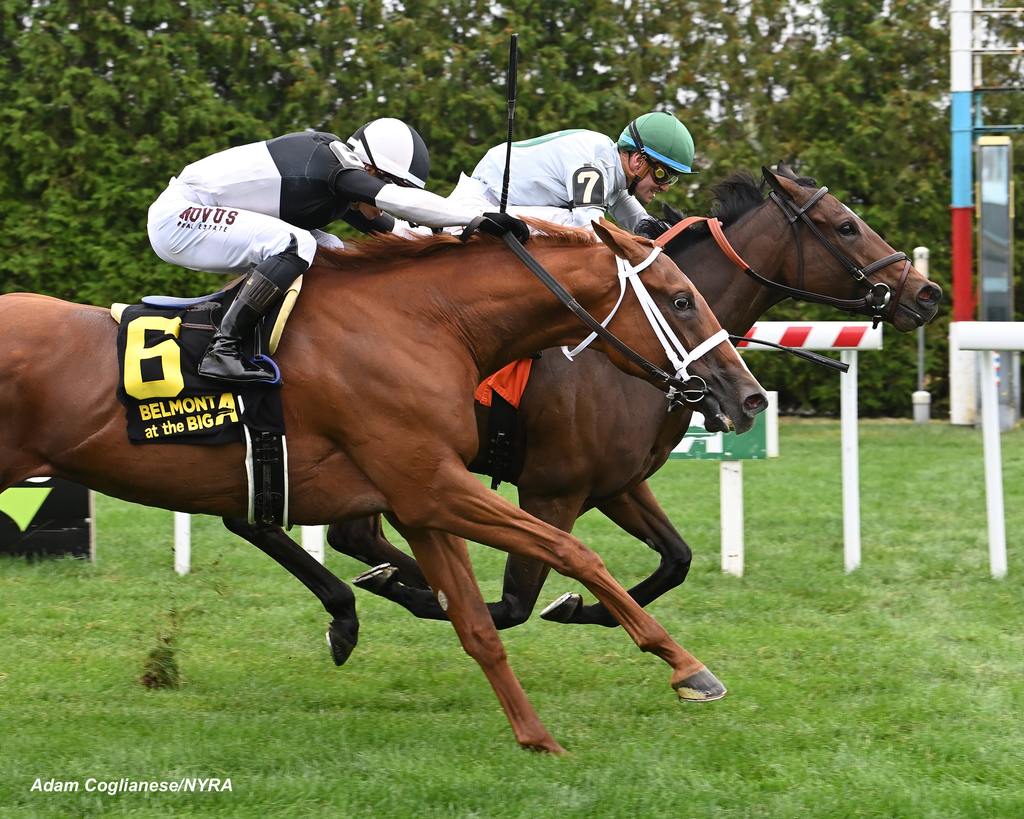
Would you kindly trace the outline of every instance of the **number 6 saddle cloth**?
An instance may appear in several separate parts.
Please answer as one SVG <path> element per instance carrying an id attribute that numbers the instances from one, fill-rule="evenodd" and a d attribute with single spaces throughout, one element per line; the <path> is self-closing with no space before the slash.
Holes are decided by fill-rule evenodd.
<path id="1" fill-rule="evenodd" d="M 117 349 L 120 371 L 117 395 L 126 412 L 128 440 L 134 444 L 172 444 L 217 445 L 244 441 L 246 445 L 246 468 L 249 487 L 249 521 L 287 525 L 287 453 L 279 377 L 274 383 L 230 384 L 198 375 L 197 367 L 214 334 L 220 318 L 239 288 L 235 285 L 221 292 L 196 299 L 148 297 L 136 305 L 115 304 L 110 310 L 118 324 Z M 280 307 L 267 315 L 243 347 L 243 354 L 268 361 L 276 371 L 276 364 L 263 353 L 275 350 L 283 325 L 301 285 L 298 281 Z"/>

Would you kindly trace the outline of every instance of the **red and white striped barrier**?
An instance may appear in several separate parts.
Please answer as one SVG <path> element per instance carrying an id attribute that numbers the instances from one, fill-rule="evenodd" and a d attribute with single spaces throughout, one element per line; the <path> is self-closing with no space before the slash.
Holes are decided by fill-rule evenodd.
<path id="1" fill-rule="evenodd" d="M 860 350 L 882 350 L 882 326 L 872 327 L 871 322 L 835 321 L 811 322 L 780 322 L 768 321 L 755 323 L 745 337 L 752 339 L 760 339 L 791 347 L 821 351 L 835 350 L 840 352 L 842 361 L 850 366 L 848 372 L 841 374 L 841 438 L 844 524 L 844 564 L 847 573 L 857 568 L 861 561 L 858 424 L 857 403 L 857 355 Z M 744 351 L 767 351 L 773 348 L 738 341 L 737 347 Z"/>
<path id="2" fill-rule="evenodd" d="M 767 321 L 757 323 L 745 334 L 747 338 L 763 340 L 786 346 L 819 351 L 838 350 L 882 350 L 882 327 L 872 328 L 871 322 L 785 322 Z M 736 347 L 753 350 L 770 350 L 771 348 L 739 341 Z"/>

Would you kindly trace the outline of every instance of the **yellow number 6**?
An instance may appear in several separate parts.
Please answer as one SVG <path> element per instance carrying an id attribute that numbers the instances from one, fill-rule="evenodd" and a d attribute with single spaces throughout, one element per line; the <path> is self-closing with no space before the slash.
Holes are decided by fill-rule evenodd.
<path id="1" fill-rule="evenodd" d="M 129 396 L 141 400 L 145 399 L 177 396 L 184 389 L 184 379 L 181 371 L 180 348 L 172 339 L 166 339 L 151 347 L 146 348 L 146 330 L 159 331 L 176 339 L 180 334 L 181 317 L 171 319 L 154 316 L 142 316 L 132 320 L 128 325 L 124 358 L 124 389 Z M 142 375 L 142 361 L 159 357 L 164 378 L 157 380 L 144 381 Z"/>

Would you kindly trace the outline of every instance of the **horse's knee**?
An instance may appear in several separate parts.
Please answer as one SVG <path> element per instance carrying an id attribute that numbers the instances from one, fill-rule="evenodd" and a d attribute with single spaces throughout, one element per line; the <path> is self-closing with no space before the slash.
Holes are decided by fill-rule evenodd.
<path id="1" fill-rule="evenodd" d="M 496 628 L 500 630 L 511 628 L 525 623 L 532 612 L 532 606 L 528 606 L 525 602 L 516 597 L 506 595 L 500 602 L 488 605 L 492 619 Z"/>
<path id="2" fill-rule="evenodd" d="M 689 546 L 685 542 L 681 542 L 670 558 L 670 564 L 673 568 L 675 572 L 685 577 L 691 567 L 693 555 Z"/>
<path id="3" fill-rule="evenodd" d="M 605 572 L 606 568 L 602 559 L 594 552 L 576 540 L 575 547 L 562 550 L 557 554 L 557 562 L 554 568 L 562 574 L 578 578 L 592 577 L 596 574 Z"/>
<path id="4" fill-rule="evenodd" d="M 465 652 L 482 666 L 491 667 L 507 661 L 507 656 L 502 642 L 490 624 L 468 625 L 458 630 L 459 638 Z"/>

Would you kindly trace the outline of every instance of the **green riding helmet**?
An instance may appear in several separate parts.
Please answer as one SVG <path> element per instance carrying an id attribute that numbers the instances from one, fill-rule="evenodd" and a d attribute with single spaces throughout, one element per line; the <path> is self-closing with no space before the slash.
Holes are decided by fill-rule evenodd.
<path id="1" fill-rule="evenodd" d="M 687 128 L 674 116 L 665 112 L 652 112 L 640 116 L 630 122 L 622 132 L 617 143 L 620 148 L 631 151 L 638 151 L 673 170 L 680 173 L 690 173 L 694 155 L 694 142 Z"/>

